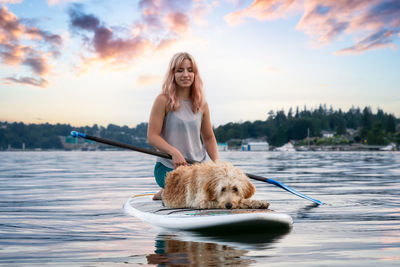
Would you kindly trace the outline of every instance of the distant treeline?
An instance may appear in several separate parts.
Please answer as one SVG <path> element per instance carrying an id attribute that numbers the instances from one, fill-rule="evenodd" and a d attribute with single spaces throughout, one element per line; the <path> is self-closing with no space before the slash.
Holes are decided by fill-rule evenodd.
<path id="1" fill-rule="evenodd" d="M 214 129 L 216 137 L 218 142 L 228 142 L 239 145 L 242 139 L 264 139 L 274 146 L 280 146 L 292 140 L 303 140 L 309 136 L 313 138 L 322 136 L 323 131 L 329 131 L 338 136 L 346 136 L 349 143 L 360 143 L 372 145 L 384 145 L 391 142 L 400 143 L 400 134 L 396 127 L 400 122 L 394 115 L 385 113 L 381 108 L 374 114 L 368 106 L 363 109 L 357 108 L 352 108 L 346 112 L 340 110 L 327 109 L 326 105 L 320 105 L 319 108 L 310 110 L 306 108 L 293 110 L 292 108 L 286 113 L 282 110 L 275 112 L 270 110 L 265 121 L 259 120 L 253 122 L 247 121 L 239 123 L 229 123 L 218 127 Z M 25 124 L 21 122 L 10 123 L 6 122 L 0 122 L 0 150 L 15 149 L 21 149 L 24 143 L 26 149 L 64 149 L 61 139 L 67 137 L 72 130 L 139 146 L 148 146 L 146 141 L 147 123 L 142 123 L 133 128 L 111 124 L 106 127 L 96 125 L 81 127 L 74 127 L 68 124 Z"/>
<path id="2" fill-rule="evenodd" d="M 400 137 L 396 132 L 396 125 L 399 121 L 394 115 L 385 113 L 381 108 L 374 114 L 369 107 L 365 107 L 361 112 L 360 108 L 352 108 L 346 112 L 339 110 L 328 109 L 325 105 L 320 105 L 318 109 L 308 110 L 305 106 L 302 111 L 297 107 L 294 112 L 292 108 L 286 113 L 282 110 L 276 112 L 272 111 L 269 112 L 266 120 L 259 120 L 252 122 L 248 121 L 239 123 L 230 123 L 220 126 L 214 130 L 216 137 L 219 142 L 228 142 L 234 140 L 240 140 L 248 138 L 260 139 L 265 138 L 272 146 L 280 146 L 292 140 L 304 140 L 307 136 L 314 137 L 321 137 L 323 131 L 328 131 L 341 136 L 346 135 L 353 139 L 348 142 L 362 143 L 372 145 L 383 145 L 391 142 L 395 142 L 399 143 Z"/>
<path id="3" fill-rule="evenodd" d="M 110 123 L 107 127 L 99 126 L 96 124 L 91 127 L 87 126 L 83 127 L 74 127 L 68 124 L 25 124 L 21 122 L 7 123 L 9 122 L 0 122 L 0 150 L 15 149 L 21 149 L 24 143 L 26 149 L 35 149 L 39 148 L 44 149 L 63 149 L 61 138 L 67 137 L 73 129 L 74 130 L 88 134 L 119 141 L 122 142 L 142 146 L 148 146 L 145 141 L 147 132 L 147 123 L 142 123 L 133 128 L 126 126 L 121 127 Z"/>

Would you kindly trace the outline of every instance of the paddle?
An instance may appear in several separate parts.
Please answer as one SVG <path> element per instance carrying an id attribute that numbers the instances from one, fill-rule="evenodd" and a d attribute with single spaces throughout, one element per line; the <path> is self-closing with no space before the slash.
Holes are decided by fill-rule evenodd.
<path id="1" fill-rule="evenodd" d="M 83 133 L 72 131 L 71 136 L 75 137 L 79 137 L 90 140 L 109 145 L 136 151 L 143 153 L 152 155 L 164 158 L 172 159 L 172 157 L 165 153 L 135 146 L 123 143 L 102 138 L 93 136 L 87 135 Z M 247 176 L 252 179 L 272 184 L 298 196 L 311 201 L 319 205 L 324 204 L 320 201 L 312 198 L 301 193 L 290 187 L 272 179 L 266 178 L 259 176 L 251 174 L 246 173 Z M 190 159 L 185 159 L 188 163 L 193 164 L 197 162 Z"/>

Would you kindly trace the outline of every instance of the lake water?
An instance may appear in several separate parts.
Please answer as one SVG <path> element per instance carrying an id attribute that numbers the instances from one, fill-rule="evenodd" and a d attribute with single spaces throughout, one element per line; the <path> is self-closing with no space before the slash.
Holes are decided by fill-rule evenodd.
<path id="1" fill-rule="evenodd" d="M 256 197 L 270 201 L 272 209 L 289 214 L 293 217 L 294 225 L 290 232 L 276 235 L 266 234 L 241 239 L 239 233 L 231 238 L 221 238 L 197 235 L 191 233 L 162 231 L 123 213 L 122 206 L 131 195 L 146 191 L 157 191 L 157 186 L 152 177 L 154 157 L 131 151 L 109 152 L 0 152 L 0 266 L 83 266 L 170 265 L 188 264 L 217 266 L 225 264 L 247 266 L 400 266 L 400 152 L 313 152 L 291 153 L 269 152 L 221 152 L 221 157 L 248 172 L 277 180 L 327 204 L 315 207 L 311 202 L 298 197 L 272 185 L 257 181 L 253 181 L 257 188 Z"/>

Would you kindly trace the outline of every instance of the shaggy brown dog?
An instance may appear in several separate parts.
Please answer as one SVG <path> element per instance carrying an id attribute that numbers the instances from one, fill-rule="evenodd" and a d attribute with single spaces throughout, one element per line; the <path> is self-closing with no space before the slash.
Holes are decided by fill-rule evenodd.
<path id="1" fill-rule="evenodd" d="M 221 209 L 249 208 L 266 209 L 269 205 L 267 201 L 252 200 L 248 199 L 255 193 L 255 187 L 249 180 L 245 173 L 239 169 L 234 167 L 230 163 L 222 162 L 205 162 L 207 163 L 196 164 L 189 166 L 182 166 L 167 174 L 165 188 L 162 195 L 163 202 L 166 206 L 176 208 L 199 208 L 204 209 L 223 208 Z"/>

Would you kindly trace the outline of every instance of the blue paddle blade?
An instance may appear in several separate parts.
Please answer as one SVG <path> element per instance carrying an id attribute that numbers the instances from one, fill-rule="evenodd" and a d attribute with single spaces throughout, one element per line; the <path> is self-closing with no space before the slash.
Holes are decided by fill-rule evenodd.
<path id="1" fill-rule="evenodd" d="M 323 204 L 324 203 L 320 201 L 312 198 L 301 193 L 292 188 L 272 179 L 267 178 L 260 176 L 246 173 L 246 174 L 249 178 L 254 179 L 260 181 L 269 183 L 279 187 L 285 190 L 298 196 L 311 201 L 319 205 Z"/>
<path id="2" fill-rule="evenodd" d="M 320 205 L 324 203 L 320 201 L 312 198 L 301 193 L 292 188 L 277 181 L 270 179 L 267 178 L 266 181 L 267 182 L 271 184 L 273 184 L 281 188 L 298 196 L 311 201 L 319 205 Z"/>

